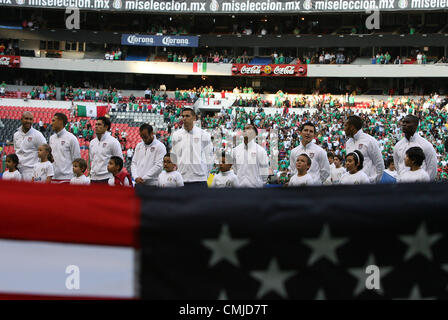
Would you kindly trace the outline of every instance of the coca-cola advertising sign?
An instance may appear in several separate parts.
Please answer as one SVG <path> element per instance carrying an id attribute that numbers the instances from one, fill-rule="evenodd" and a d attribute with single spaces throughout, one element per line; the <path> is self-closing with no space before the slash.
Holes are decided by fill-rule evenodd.
<path id="1" fill-rule="evenodd" d="M 6 67 L 15 68 L 19 68 L 20 66 L 20 56 L 14 56 L 0 55 L 0 67 Z"/>
<path id="2" fill-rule="evenodd" d="M 243 64 L 232 64 L 232 75 L 237 76 L 278 76 L 299 77 L 303 77 L 307 75 L 307 65 L 283 64 L 256 65 Z"/>

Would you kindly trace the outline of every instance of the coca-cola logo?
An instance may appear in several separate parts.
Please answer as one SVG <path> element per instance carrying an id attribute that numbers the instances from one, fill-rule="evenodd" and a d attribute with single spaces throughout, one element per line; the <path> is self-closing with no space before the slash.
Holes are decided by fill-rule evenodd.
<path id="1" fill-rule="evenodd" d="M 9 66 L 10 62 L 10 58 L 8 57 L 1 57 L 0 60 L 0 65 L 2 65 Z"/>
<path id="2" fill-rule="evenodd" d="M 261 66 L 257 65 L 256 65 L 248 67 L 249 66 L 243 66 L 240 71 L 242 75 L 243 74 L 260 74 L 261 72 Z"/>
<path id="3" fill-rule="evenodd" d="M 284 67 L 276 66 L 274 70 L 274 74 L 279 75 L 294 75 L 295 71 L 295 67 L 293 66 L 288 66 Z"/>
<path id="4" fill-rule="evenodd" d="M 253 65 L 237 64 L 232 66 L 231 70 L 234 75 L 240 74 L 241 75 L 249 75 L 272 76 L 305 76 L 307 71 L 306 66 L 290 65 Z"/>

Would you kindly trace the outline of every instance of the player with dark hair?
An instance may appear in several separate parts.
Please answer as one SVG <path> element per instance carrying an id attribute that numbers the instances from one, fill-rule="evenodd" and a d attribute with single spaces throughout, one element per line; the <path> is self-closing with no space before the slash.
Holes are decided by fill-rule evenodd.
<path id="1" fill-rule="evenodd" d="M 99 183 L 107 184 L 112 175 L 107 169 L 109 160 L 113 156 L 123 159 L 120 143 L 109 132 L 111 125 L 110 119 L 105 117 L 101 117 L 96 120 L 95 129 L 96 136 L 90 143 L 89 149 L 90 165 L 90 176 L 92 184 Z"/>
<path id="2" fill-rule="evenodd" d="M 395 166 L 398 174 L 398 180 L 405 172 L 410 170 L 410 167 L 405 165 L 405 156 L 408 149 L 412 147 L 419 147 L 424 151 L 425 159 L 421 167 L 427 172 L 430 178 L 430 181 L 435 181 L 437 174 L 437 154 L 432 144 L 422 137 L 420 135 L 417 131 L 419 123 L 419 119 L 413 115 L 406 115 L 402 121 L 402 130 L 405 135 L 395 146 L 394 149 L 393 154 Z"/>
<path id="3" fill-rule="evenodd" d="M 68 122 L 68 119 L 66 115 L 62 113 L 56 113 L 53 118 L 51 123 L 53 131 L 56 132 L 49 138 L 49 145 L 51 146 L 54 159 L 53 168 L 54 166 L 54 176 L 51 183 L 70 183 L 70 181 L 73 176 L 72 164 L 75 159 L 80 158 L 80 148 L 78 140 L 72 133 L 68 132 L 65 128 Z"/>
<path id="4" fill-rule="evenodd" d="M 182 112 L 183 127 L 175 132 L 172 137 L 172 148 L 171 152 L 176 156 L 178 170 L 184 181 L 185 187 L 202 188 L 207 188 L 207 180 L 213 165 L 213 151 L 210 134 L 204 130 L 194 125 L 196 118 L 196 114 L 194 110 L 190 108 L 185 108 Z"/>
<path id="5" fill-rule="evenodd" d="M 380 183 L 384 168 L 384 163 L 379 145 L 376 139 L 369 135 L 363 132 L 362 127 L 363 123 L 361 118 L 358 116 L 349 116 L 344 127 L 345 133 L 349 138 L 346 144 L 346 149 L 347 153 L 351 153 L 357 150 L 361 151 L 364 157 L 364 171 L 367 175 L 371 183 Z"/>
<path id="6" fill-rule="evenodd" d="M 131 164 L 131 172 L 136 184 L 142 184 L 154 186 L 158 186 L 158 178 L 163 169 L 163 158 L 166 153 L 166 147 L 160 141 L 155 138 L 152 125 L 146 124 L 141 125 L 139 131 L 142 141 L 137 144 Z"/>
<path id="7" fill-rule="evenodd" d="M 301 125 L 300 131 L 301 139 L 300 145 L 295 148 L 291 151 L 290 158 L 290 169 L 291 175 L 297 175 L 296 161 L 299 155 L 304 153 L 308 155 L 312 162 L 311 166 L 308 172 L 315 182 L 317 184 L 322 184 L 329 177 L 330 173 L 330 167 L 326 151 L 322 148 L 313 142 L 316 133 L 314 124 L 310 122 L 307 122 Z"/>

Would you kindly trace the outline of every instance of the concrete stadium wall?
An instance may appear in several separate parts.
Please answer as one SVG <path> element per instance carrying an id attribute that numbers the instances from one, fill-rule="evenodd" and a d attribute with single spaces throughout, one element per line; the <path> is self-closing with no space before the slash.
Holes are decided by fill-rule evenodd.
<path id="1" fill-rule="evenodd" d="M 93 59 L 36 58 L 26 57 L 22 57 L 21 62 L 21 68 L 56 70 L 63 70 L 97 72 L 135 73 L 146 74 L 192 75 L 202 75 L 231 76 L 232 64 L 222 64 L 208 63 L 206 72 L 193 72 L 193 63 L 153 62 L 131 61 L 109 61 Z M 387 78 L 394 77 L 400 78 L 419 77 L 426 77 L 430 78 L 439 77 L 448 77 L 448 64 L 429 64 L 427 65 L 308 65 L 308 77 L 383 77 Z"/>

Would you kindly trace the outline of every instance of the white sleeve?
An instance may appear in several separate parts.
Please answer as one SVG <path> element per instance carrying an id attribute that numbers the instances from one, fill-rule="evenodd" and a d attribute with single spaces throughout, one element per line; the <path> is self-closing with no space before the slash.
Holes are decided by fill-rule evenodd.
<path id="1" fill-rule="evenodd" d="M 326 181 L 330 174 L 330 166 L 327 155 L 326 155 L 325 151 L 321 150 L 323 151 L 319 153 L 319 161 L 318 159 L 320 170 L 320 175 L 321 183 L 323 183 Z"/>
<path id="2" fill-rule="evenodd" d="M 375 168 L 376 174 L 375 180 L 371 182 L 379 183 L 381 180 L 383 173 L 385 169 L 384 162 L 382 156 L 382 154 L 377 141 L 372 139 L 369 150 L 369 155 Z"/>
<path id="3" fill-rule="evenodd" d="M 400 171 L 401 169 L 399 164 L 400 162 L 397 149 L 398 143 L 397 143 L 394 148 L 393 153 L 394 164 L 397 174 L 397 182 L 399 182 L 399 180 L 398 178 L 400 174 Z"/>
<path id="4" fill-rule="evenodd" d="M 240 186 L 239 181 L 237 176 L 235 174 L 233 181 L 233 188 L 238 188 Z"/>
<path id="5" fill-rule="evenodd" d="M 80 148 L 78 140 L 75 138 L 73 138 L 72 143 L 71 153 L 72 161 L 78 158 L 81 158 L 80 153 Z"/>
<path id="6" fill-rule="evenodd" d="M 234 147 L 231 151 L 232 167 L 234 171 L 235 175 L 237 175 L 238 169 L 238 165 L 236 159 L 235 149 Z"/>
<path id="7" fill-rule="evenodd" d="M 37 143 L 38 143 L 37 147 L 38 147 L 43 144 L 46 144 L 47 142 L 45 138 L 41 132 L 38 132 L 37 139 Z"/>
<path id="8" fill-rule="evenodd" d="M 295 150 L 294 148 L 291 152 L 290 156 L 290 160 L 289 169 L 292 176 L 295 176 L 293 175 L 297 174 L 297 170 L 295 164 L 297 159 L 297 155 Z"/>
<path id="9" fill-rule="evenodd" d="M 184 182 L 182 176 L 179 172 L 175 171 L 178 173 L 178 176 L 176 180 L 177 180 L 177 185 L 178 187 L 182 187 L 184 186 Z"/>
<path id="10" fill-rule="evenodd" d="M 437 155 L 431 143 L 428 142 L 428 144 L 427 151 L 425 155 L 426 157 L 425 161 L 426 165 L 426 171 L 430 177 L 430 181 L 435 181 L 437 177 Z"/>
<path id="11" fill-rule="evenodd" d="M 145 180 L 151 179 L 156 179 L 163 169 L 163 159 L 166 153 L 166 151 L 165 146 L 161 145 L 160 147 L 156 148 L 155 152 L 157 153 L 156 156 L 156 160 L 155 158 L 156 163 L 154 165 L 142 178 Z"/>
<path id="12" fill-rule="evenodd" d="M 259 157 L 260 165 L 259 163 L 260 169 L 260 174 L 264 184 L 266 184 L 269 176 L 269 158 L 268 158 L 266 150 L 263 149 L 265 148 L 260 147 L 260 150 L 262 150 L 262 153 L 261 151 Z"/>
<path id="13" fill-rule="evenodd" d="M 14 149 L 15 153 L 17 153 L 20 148 L 19 144 L 18 143 L 18 132 L 16 132 L 13 137 Z"/>
<path id="14" fill-rule="evenodd" d="M 119 140 L 114 139 L 114 143 L 112 144 L 112 148 L 111 153 L 113 156 L 117 156 L 121 158 L 123 161 L 123 156 L 120 144 L 118 141 Z"/>
<path id="15" fill-rule="evenodd" d="M 48 176 L 53 177 L 54 175 L 54 171 L 53 164 L 50 163 L 47 167 L 47 178 Z"/>
<path id="16" fill-rule="evenodd" d="M 203 151 L 205 153 L 205 157 L 207 166 L 208 173 L 210 173 L 213 168 L 214 161 L 213 152 L 213 146 L 211 142 L 211 136 L 207 133 L 205 133 L 206 139 L 206 144 Z"/>
<path id="17" fill-rule="evenodd" d="M 139 159 L 140 152 L 139 146 L 137 146 L 133 157 L 131 163 L 131 174 L 134 179 L 136 179 L 138 178 L 137 173 L 137 163 Z"/>

